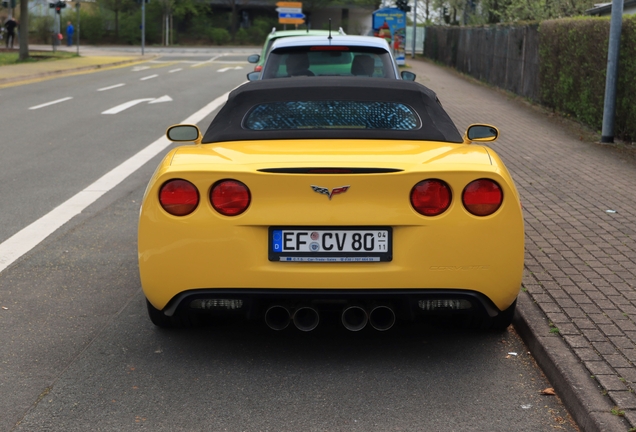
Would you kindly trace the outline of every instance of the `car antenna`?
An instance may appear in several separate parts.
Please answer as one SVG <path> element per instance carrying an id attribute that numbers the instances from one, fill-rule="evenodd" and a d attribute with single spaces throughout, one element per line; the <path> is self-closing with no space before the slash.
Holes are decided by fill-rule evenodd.
<path id="1" fill-rule="evenodd" d="M 332 26 L 331 25 L 331 18 L 329 18 L 329 31 L 328 40 L 330 41 L 332 40 L 331 31 Z"/>

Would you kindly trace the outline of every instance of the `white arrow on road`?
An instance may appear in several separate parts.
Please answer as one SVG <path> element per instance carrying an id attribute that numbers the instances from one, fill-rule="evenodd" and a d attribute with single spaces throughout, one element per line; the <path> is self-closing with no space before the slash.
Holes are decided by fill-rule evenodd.
<path id="1" fill-rule="evenodd" d="M 161 97 L 149 102 L 149 104 L 153 104 L 157 103 L 168 102 L 173 100 L 170 96 L 166 95 L 165 95 Z"/>
<path id="2" fill-rule="evenodd" d="M 149 102 L 147 103 L 151 104 L 155 103 L 168 102 L 173 100 L 167 95 L 165 95 L 159 98 L 146 98 L 133 100 L 119 105 L 101 113 L 104 114 L 116 114 L 136 105 L 145 102 Z"/>

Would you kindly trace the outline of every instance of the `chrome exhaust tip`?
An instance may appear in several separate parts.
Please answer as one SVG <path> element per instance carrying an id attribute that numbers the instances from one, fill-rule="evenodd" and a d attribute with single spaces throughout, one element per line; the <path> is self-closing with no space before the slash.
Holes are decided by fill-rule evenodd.
<path id="1" fill-rule="evenodd" d="M 276 305 L 269 307 L 265 313 L 265 322 L 269 328 L 278 331 L 283 330 L 288 327 L 289 323 L 291 322 L 291 318 L 290 313 L 288 309 L 280 305 Z"/>
<path id="2" fill-rule="evenodd" d="M 293 317 L 293 322 L 296 327 L 300 330 L 306 332 L 312 331 L 318 326 L 319 322 L 319 315 L 316 309 L 309 307 L 300 307 L 294 312 Z"/>
<path id="3" fill-rule="evenodd" d="M 342 323 L 347 330 L 352 331 L 359 331 L 363 329 L 367 324 L 368 320 L 368 315 L 366 311 L 361 307 L 357 306 L 351 306 L 344 309 L 342 313 L 341 318 Z"/>
<path id="4" fill-rule="evenodd" d="M 386 331 L 393 327 L 396 321 L 396 317 L 393 309 L 387 306 L 378 306 L 373 308 L 369 314 L 369 322 L 371 326 L 375 329 L 379 331 Z"/>

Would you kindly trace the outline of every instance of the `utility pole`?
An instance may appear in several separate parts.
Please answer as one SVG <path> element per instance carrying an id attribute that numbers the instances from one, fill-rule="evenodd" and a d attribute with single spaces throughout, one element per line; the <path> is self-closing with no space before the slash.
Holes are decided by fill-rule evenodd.
<path id="1" fill-rule="evenodd" d="M 79 55 L 80 41 L 80 0 L 77 0 L 76 7 L 77 15 L 76 13 L 77 19 L 77 23 L 76 28 L 77 38 L 76 42 L 77 52 L 76 50 L 77 55 Z"/>
<path id="2" fill-rule="evenodd" d="M 616 97 L 618 73 L 618 66 L 622 25 L 622 19 L 624 0 L 613 0 L 612 3 L 609 40 L 607 66 L 604 106 L 601 140 L 604 143 L 614 143 L 614 131 L 616 104 Z"/>
<path id="3" fill-rule="evenodd" d="M 417 33 L 417 6 L 418 0 L 414 0 L 413 11 L 413 31 L 412 52 L 412 58 L 415 58 L 416 47 Z"/>
<path id="4" fill-rule="evenodd" d="M 141 0 L 142 21 L 141 24 L 141 54 L 144 55 L 145 41 L 145 5 L 146 1 L 145 0 Z"/>

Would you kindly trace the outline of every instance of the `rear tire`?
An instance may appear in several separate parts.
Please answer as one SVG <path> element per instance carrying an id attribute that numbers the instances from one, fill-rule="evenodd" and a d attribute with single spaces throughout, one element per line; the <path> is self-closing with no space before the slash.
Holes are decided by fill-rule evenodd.
<path id="1" fill-rule="evenodd" d="M 490 330 L 498 332 L 502 332 L 506 330 L 512 323 L 516 309 L 517 299 L 506 309 L 502 311 L 495 317 L 490 319 L 490 324 L 488 328 Z"/>
<path id="2" fill-rule="evenodd" d="M 148 315 L 152 323 L 156 326 L 162 328 L 174 328 L 172 317 L 166 316 L 162 311 L 157 309 L 146 299 L 146 303 L 147 307 Z"/>
<path id="3" fill-rule="evenodd" d="M 172 316 L 168 316 L 163 313 L 163 311 L 157 309 L 146 299 L 148 315 L 152 323 L 159 328 L 169 329 L 193 327 L 194 323 L 192 317 L 182 311 L 178 311 Z"/>

